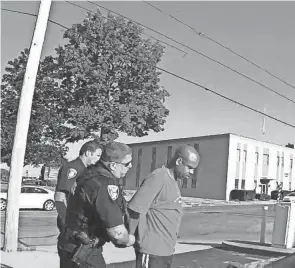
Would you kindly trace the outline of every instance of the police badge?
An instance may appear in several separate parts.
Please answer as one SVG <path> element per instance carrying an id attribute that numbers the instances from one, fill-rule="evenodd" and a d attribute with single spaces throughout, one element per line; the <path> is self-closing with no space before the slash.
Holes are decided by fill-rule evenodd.
<path id="1" fill-rule="evenodd" d="M 114 185 L 108 185 L 107 187 L 108 193 L 112 200 L 116 200 L 117 199 L 119 194 L 119 190 L 118 186 Z"/>
<path id="2" fill-rule="evenodd" d="M 70 168 L 67 173 L 67 178 L 69 179 L 73 179 L 77 174 L 77 170 L 72 168 Z"/>

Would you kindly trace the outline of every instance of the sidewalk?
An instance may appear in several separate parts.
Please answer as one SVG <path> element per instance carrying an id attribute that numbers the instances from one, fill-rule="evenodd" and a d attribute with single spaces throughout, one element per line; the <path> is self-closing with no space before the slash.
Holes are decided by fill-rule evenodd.
<path id="1" fill-rule="evenodd" d="M 295 254 L 295 248 L 289 249 L 273 247 L 272 248 L 271 244 L 265 244 L 257 242 L 247 241 L 229 240 L 221 242 L 223 243 L 221 244 L 225 246 L 229 249 L 236 250 L 241 250 L 244 252 L 251 253 L 255 252 L 256 253 L 260 252 L 262 254 L 270 254 L 278 256 L 285 256 Z"/>
<path id="2" fill-rule="evenodd" d="M 9 253 L 1 251 L 1 264 L 3 264 L 7 267 L 20 268 L 26 267 L 35 268 L 59 268 L 59 260 L 57 252 L 56 246 L 49 246 L 47 247 L 37 247 L 35 251 L 21 251 Z M 104 247 L 103 255 L 107 264 L 113 264 L 117 263 L 130 261 L 135 260 L 135 255 L 132 247 L 123 249 L 115 248 L 112 243 L 107 243 Z M 195 251 L 199 251 L 209 249 L 212 247 L 205 245 L 186 245 L 176 243 L 176 254 Z M 112 267 L 116 267 L 116 265 L 112 265 Z"/>

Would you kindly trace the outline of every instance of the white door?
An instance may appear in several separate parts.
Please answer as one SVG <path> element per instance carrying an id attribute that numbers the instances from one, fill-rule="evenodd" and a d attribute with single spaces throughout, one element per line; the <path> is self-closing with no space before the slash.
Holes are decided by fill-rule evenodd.
<path id="1" fill-rule="evenodd" d="M 20 208 L 30 208 L 31 206 L 31 201 L 30 199 L 31 191 L 30 187 L 23 187 L 21 188 L 20 201 Z"/>
<path id="2" fill-rule="evenodd" d="M 261 184 L 262 189 L 261 187 L 261 189 L 263 194 L 266 194 L 267 185 L 265 184 Z"/>

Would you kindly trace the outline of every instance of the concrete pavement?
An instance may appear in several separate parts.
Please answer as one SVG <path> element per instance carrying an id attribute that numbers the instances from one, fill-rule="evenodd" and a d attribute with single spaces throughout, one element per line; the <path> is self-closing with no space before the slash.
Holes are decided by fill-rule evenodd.
<path id="1" fill-rule="evenodd" d="M 57 252 L 56 246 L 48 246 L 46 247 L 37 247 L 35 251 L 25 251 L 11 252 L 9 253 L 1 251 L 1 264 L 3 264 L 7 267 L 20 268 L 26 267 L 35 268 L 43 267 L 41 268 L 59 268 L 59 260 Z M 128 248 L 121 249 L 114 247 L 112 243 L 107 243 L 104 247 L 103 254 L 107 264 L 112 265 L 109 267 L 116 267 L 115 263 L 126 262 L 135 260 L 135 255 L 132 247 Z M 206 250 L 212 247 L 208 245 L 193 245 L 177 244 L 175 254 L 179 254 L 187 252 Z"/>
<path id="2" fill-rule="evenodd" d="M 215 252 L 207 253 L 218 245 L 226 246 L 226 250 L 232 250 L 236 252 L 241 252 L 250 254 L 252 252 L 257 255 L 266 253 L 267 259 L 258 261 L 253 258 L 252 265 L 248 264 L 231 261 L 233 256 L 228 255 L 226 260 L 220 263 L 221 266 L 215 266 L 218 267 L 227 267 L 226 264 L 233 264 L 228 267 L 262 267 L 279 259 L 284 260 L 284 256 L 294 256 L 295 250 L 290 250 L 273 248 L 268 244 L 261 244 L 257 242 L 233 241 L 204 241 L 193 239 L 189 239 L 183 240 L 179 239 L 178 243 L 176 244 L 175 259 L 185 259 L 184 253 L 188 253 L 190 256 L 195 255 L 193 258 L 199 260 L 202 255 L 208 255 L 212 258 L 216 258 Z M 21 251 L 9 253 L 1 251 L 1 267 L 23 268 L 24 266 L 28 266 L 32 268 L 37 268 L 41 267 L 48 268 L 59 268 L 59 261 L 56 246 L 41 246 L 32 251 Z M 133 267 L 133 262 L 135 259 L 135 255 L 132 247 L 130 248 L 121 249 L 114 247 L 111 243 L 107 243 L 104 247 L 103 255 L 109 267 L 115 268 L 124 267 Z M 212 268 L 211 266 L 200 266 L 195 267 Z M 203 257 L 208 259 L 208 256 Z"/>
<path id="3" fill-rule="evenodd" d="M 265 259 L 257 261 L 255 257 L 245 262 L 245 258 L 237 256 L 239 254 L 230 255 L 220 256 L 220 250 L 211 251 L 215 249 L 210 244 L 214 245 L 214 241 L 208 242 L 210 241 L 179 241 L 176 246 L 176 249 L 173 268 L 185 267 L 204 268 L 223 268 L 227 267 L 236 268 L 273 267 L 269 264 L 279 261 L 284 261 L 285 258 L 290 264 L 290 259 L 282 257 L 277 258 L 269 257 Z M 11 253 L 1 252 L 1 267 L 6 268 L 21 268 L 25 267 L 38 268 L 59 268 L 59 261 L 57 253 L 56 246 L 38 247 L 37 246 L 36 251 L 20 251 Z M 134 267 L 134 262 L 135 256 L 132 248 L 119 249 L 114 247 L 110 242 L 104 246 L 103 253 L 109 268 L 129 268 Z M 203 263 L 204 259 L 206 259 L 206 264 Z M 286 267 L 284 266 L 273 266 L 276 267 Z M 254 244 L 252 248 L 256 248 Z M 287 266 L 291 268 L 295 266 Z M 181 265 L 186 262 L 186 265 Z M 218 259 L 216 263 L 215 259 Z M 195 266 L 191 266 L 192 263 Z"/>
<path id="4" fill-rule="evenodd" d="M 254 252 L 258 253 L 259 252 L 262 254 L 268 253 L 272 253 L 274 255 L 280 256 L 284 256 L 291 255 L 295 253 L 295 248 L 289 249 L 272 247 L 271 244 L 265 244 L 257 242 L 249 241 L 245 241 L 229 240 L 227 241 L 223 241 L 222 244 L 228 248 L 234 250 L 243 250 L 243 252 Z M 295 263 L 294 266 L 295 268 Z"/>

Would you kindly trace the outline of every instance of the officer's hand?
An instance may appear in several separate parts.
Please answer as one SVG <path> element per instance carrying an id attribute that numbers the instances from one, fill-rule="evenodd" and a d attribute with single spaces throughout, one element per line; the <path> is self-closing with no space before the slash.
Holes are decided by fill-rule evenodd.
<path id="1" fill-rule="evenodd" d="M 76 237 L 81 243 L 85 245 L 89 245 L 89 244 L 93 243 L 93 240 L 89 239 L 88 235 L 84 232 L 80 232 L 80 233 L 76 235 Z"/>
<path id="2" fill-rule="evenodd" d="M 99 238 L 95 238 L 93 241 L 92 247 L 98 247 L 96 246 L 100 243 L 98 242 L 101 242 Z"/>
<path id="3" fill-rule="evenodd" d="M 134 245 L 134 244 L 136 240 L 135 241 L 135 236 L 131 234 L 129 234 L 129 242 L 125 245 L 128 247 Z"/>

